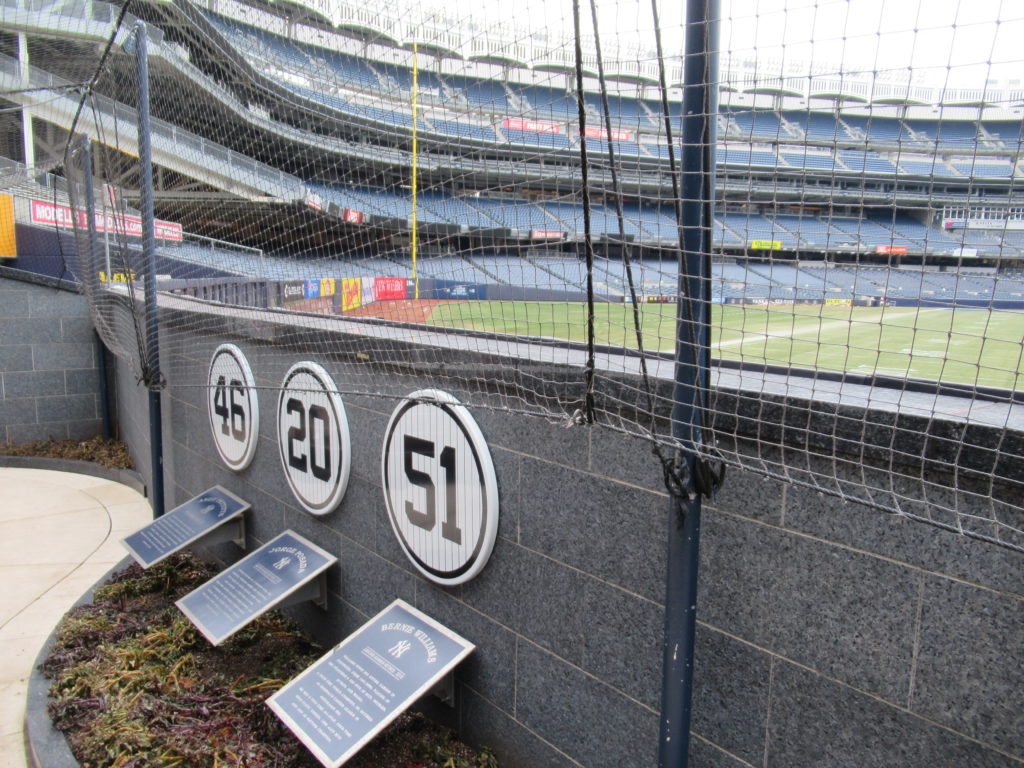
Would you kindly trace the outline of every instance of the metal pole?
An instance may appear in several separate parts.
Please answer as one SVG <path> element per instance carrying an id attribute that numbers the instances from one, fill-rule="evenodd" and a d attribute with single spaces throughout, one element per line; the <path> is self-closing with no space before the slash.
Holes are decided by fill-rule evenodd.
<path id="1" fill-rule="evenodd" d="M 90 138 L 86 133 L 82 138 L 83 185 L 85 189 L 89 254 L 86 259 L 80 260 L 88 266 L 79 277 L 83 282 L 95 280 L 96 259 L 98 250 L 96 223 L 96 207 Z M 105 347 L 98 332 L 94 329 L 94 346 L 96 354 L 100 393 L 100 404 L 104 438 L 111 439 L 112 431 L 109 408 L 109 398 Z M 106 278 L 109 282 L 111 278 L 108 264 Z"/>
<path id="2" fill-rule="evenodd" d="M 659 768 L 675 768 L 688 765 L 692 697 L 701 514 L 701 497 L 692 480 L 697 477 L 699 448 L 702 438 L 702 410 L 707 404 L 708 383 L 710 300 L 710 250 L 713 221 L 713 157 L 717 116 L 717 40 L 718 0 L 691 0 L 687 4 L 684 75 L 681 190 L 682 228 L 672 433 L 682 447 L 675 457 L 688 471 L 690 499 L 674 499 L 668 519 L 668 549 L 659 758 Z"/>
<path id="3" fill-rule="evenodd" d="M 33 118 L 31 110 L 27 107 L 23 106 L 20 111 L 21 112 L 24 165 L 31 172 L 34 168 L 36 163 L 35 152 Z M 31 76 L 28 41 L 26 33 L 18 33 L 18 50 L 19 70 L 22 88 L 30 88 Z"/>
<path id="4" fill-rule="evenodd" d="M 164 479 L 163 474 L 161 397 L 159 387 L 159 356 L 157 291 L 156 282 L 155 225 L 149 99 L 148 46 L 147 28 L 144 22 L 138 21 L 135 26 L 138 87 L 138 144 L 140 164 L 140 182 L 142 225 L 142 241 L 145 302 L 146 352 L 144 368 L 149 389 L 150 447 L 151 459 L 152 485 L 151 500 L 154 518 L 164 514 Z"/>

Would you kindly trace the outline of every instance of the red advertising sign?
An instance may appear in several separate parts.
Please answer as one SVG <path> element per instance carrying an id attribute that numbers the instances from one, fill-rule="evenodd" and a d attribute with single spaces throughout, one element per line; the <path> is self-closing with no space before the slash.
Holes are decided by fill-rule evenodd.
<path id="1" fill-rule="evenodd" d="M 632 135 L 630 131 L 617 130 L 613 130 L 609 133 L 606 129 L 595 126 L 586 126 L 581 135 L 590 138 L 594 138 L 605 139 L 609 138 L 620 141 L 632 141 Z"/>
<path id="2" fill-rule="evenodd" d="M 538 121 L 519 119 L 506 119 L 504 122 L 504 128 L 508 129 L 525 131 L 542 133 L 559 134 L 563 131 L 560 124 Z"/>
<path id="3" fill-rule="evenodd" d="M 876 245 L 875 252 L 877 254 L 900 255 L 905 255 L 907 252 L 907 246 L 885 245 Z"/>
<path id="4" fill-rule="evenodd" d="M 364 213 L 358 210 L 346 208 L 344 209 L 342 218 L 346 223 L 361 224 L 364 220 Z"/>
<path id="5" fill-rule="evenodd" d="M 530 234 L 531 239 L 536 240 L 559 240 L 565 238 L 565 232 L 561 231 L 541 230 L 532 230 Z"/>
<path id="6" fill-rule="evenodd" d="M 407 296 L 407 279 L 400 277 L 376 277 L 373 283 L 373 297 L 375 301 L 405 299 Z"/>
<path id="7" fill-rule="evenodd" d="M 68 207 L 43 201 L 31 200 L 30 219 L 32 223 L 67 228 L 84 229 L 88 227 L 86 211 L 75 211 Z M 95 225 L 98 232 L 113 232 L 127 236 L 142 237 L 142 218 L 117 214 L 104 214 L 97 212 L 95 216 Z M 154 225 L 155 237 L 166 240 L 181 241 L 184 233 L 180 224 L 157 220 Z"/>

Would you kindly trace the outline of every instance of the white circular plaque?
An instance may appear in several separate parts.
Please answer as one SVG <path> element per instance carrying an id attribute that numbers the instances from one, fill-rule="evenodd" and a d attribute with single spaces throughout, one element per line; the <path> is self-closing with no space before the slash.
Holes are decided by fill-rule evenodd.
<path id="1" fill-rule="evenodd" d="M 258 394 L 251 369 L 244 355 L 238 347 L 232 344 L 223 344 L 217 348 L 212 357 L 208 376 L 207 405 L 214 442 L 218 452 L 225 464 L 234 471 L 239 471 L 247 467 L 254 457 L 259 433 L 259 413 Z"/>
<path id="2" fill-rule="evenodd" d="M 284 378 L 278 402 L 278 439 L 282 465 L 288 482 L 296 498 L 305 509 L 314 515 L 323 515 L 334 509 L 343 497 L 348 483 L 351 459 L 351 441 L 345 409 L 333 380 L 324 368 L 314 362 L 300 362 L 291 367 Z"/>
<path id="3" fill-rule="evenodd" d="M 499 508 L 496 475 L 486 441 L 470 413 L 450 394 L 437 390 L 420 390 L 409 395 L 394 411 L 387 426 L 382 455 L 382 480 L 389 519 L 399 542 L 416 568 L 428 578 L 443 585 L 456 585 L 473 579 L 484 567 L 492 551 L 497 533 Z"/>

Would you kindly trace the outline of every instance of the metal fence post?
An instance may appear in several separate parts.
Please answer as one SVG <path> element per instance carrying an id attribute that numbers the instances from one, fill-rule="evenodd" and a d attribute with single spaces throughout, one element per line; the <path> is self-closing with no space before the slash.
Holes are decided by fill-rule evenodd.
<path id="1" fill-rule="evenodd" d="M 142 245 L 144 264 L 146 351 L 143 369 L 146 373 L 149 390 L 150 445 L 152 479 L 151 500 L 154 518 L 164 514 L 164 490 L 159 352 L 159 333 L 156 276 L 155 229 L 150 114 L 147 28 L 143 21 L 135 24 L 138 88 L 138 144 L 140 164 L 140 184 L 142 223 Z"/>

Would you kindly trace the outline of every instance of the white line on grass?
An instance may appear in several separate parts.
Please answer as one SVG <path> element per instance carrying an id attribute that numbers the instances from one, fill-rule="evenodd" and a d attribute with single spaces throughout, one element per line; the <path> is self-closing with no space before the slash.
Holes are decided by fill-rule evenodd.
<path id="1" fill-rule="evenodd" d="M 909 308 L 904 312 L 895 312 L 890 308 L 884 308 L 882 313 L 877 320 L 870 321 L 850 319 L 830 321 L 804 327 L 792 327 L 775 332 L 742 337 L 726 341 L 721 341 L 712 345 L 712 349 L 717 350 L 728 347 L 763 341 L 809 335 L 819 335 L 823 332 L 848 327 L 854 324 L 878 323 L 880 325 L 889 320 L 893 320 L 929 312 L 949 312 L 948 308 Z M 794 315 L 794 317 L 806 317 L 820 320 L 820 316 L 808 316 Z"/>

